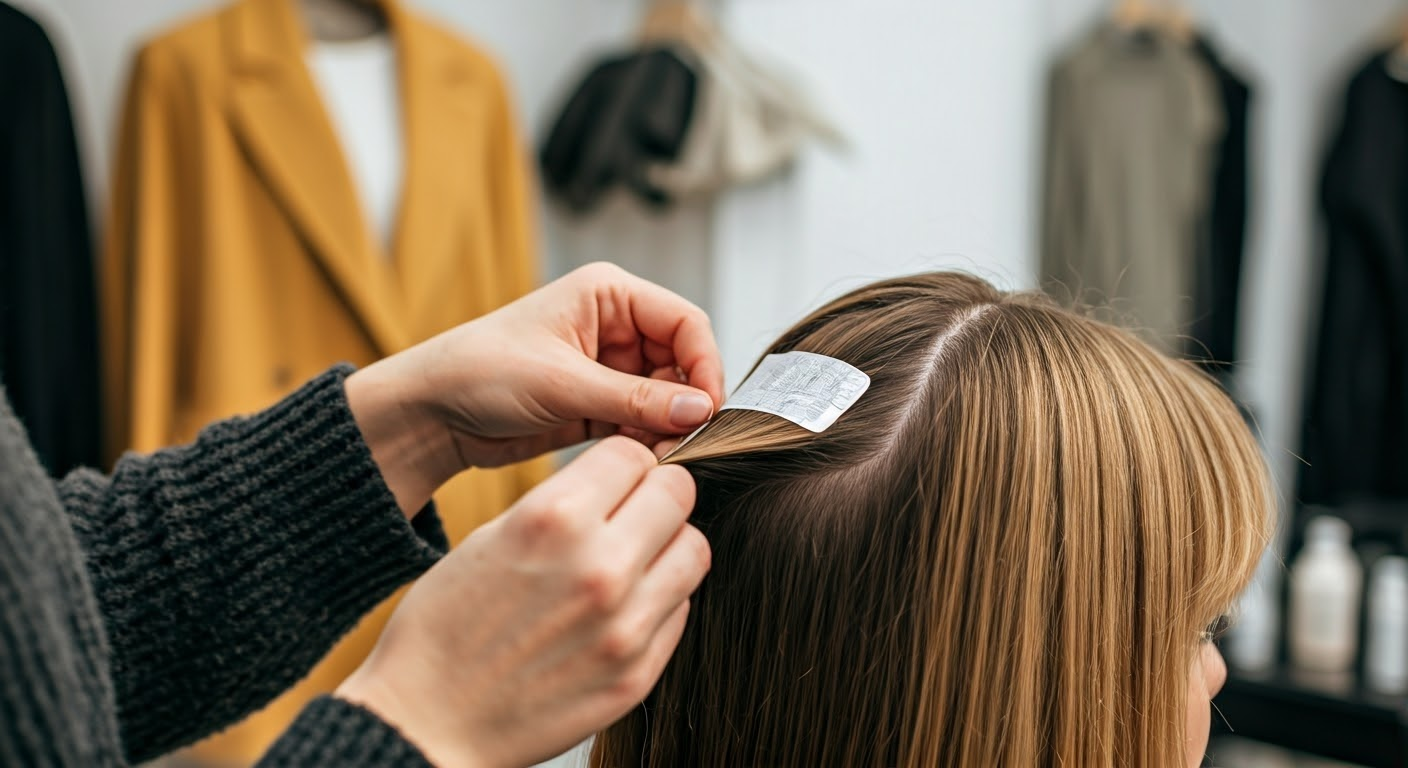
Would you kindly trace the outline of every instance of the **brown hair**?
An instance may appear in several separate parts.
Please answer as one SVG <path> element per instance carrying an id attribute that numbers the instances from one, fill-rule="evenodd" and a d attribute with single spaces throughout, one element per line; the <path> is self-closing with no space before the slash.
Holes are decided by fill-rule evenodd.
<path id="1" fill-rule="evenodd" d="M 1185 363 L 1170 360 L 1130 334 L 1057 307 L 1039 295 L 1000 292 L 970 275 L 934 273 L 889 280 L 849 293 L 812 314 L 774 344 L 769 353 L 802 350 L 844 359 L 872 377 L 869 392 L 829 430 L 816 435 L 780 418 L 749 411 L 725 411 L 674 456 L 699 482 L 695 522 L 714 547 L 714 569 L 696 595 L 682 643 L 655 690 L 640 707 L 597 737 L 591 763 L 611 768 L 705 766 L 1082 766 L 1176 765 L 1182 760 L 1188 676 L 1200 635 L 1247 583 L 1272 527 L 1272 498 L 1260 451 L 1234 405 L 1210 379 Z"/>

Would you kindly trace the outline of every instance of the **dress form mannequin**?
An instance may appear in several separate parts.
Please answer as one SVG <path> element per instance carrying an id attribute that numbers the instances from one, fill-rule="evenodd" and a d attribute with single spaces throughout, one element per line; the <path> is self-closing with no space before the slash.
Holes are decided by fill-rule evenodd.
<path id="1" fill-rule="evenodd" d="M 311 38 L 320 42 L 345 42 L 385 33 L 388 25 L 385 13 L 375 0 L 297 0 Z"/>

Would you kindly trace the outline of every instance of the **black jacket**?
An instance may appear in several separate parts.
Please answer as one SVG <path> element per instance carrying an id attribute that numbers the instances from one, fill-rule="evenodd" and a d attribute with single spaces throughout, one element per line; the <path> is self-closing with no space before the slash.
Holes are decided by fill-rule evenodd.
<path id="1" fill-rule="evenodd" d="M 92 243 L 70 107 L 55 52 L 40 25 L 11 7 L 0 2 L 0 379 L 44 466 L 56 476 L 80 465 L 97 465 L 100 457 L 100 384 Z"/>
<path id="2" fill-rule="evenodd" d="M 1383 54 L 1372 57 L 1351 80 L 1346 98 L 1343 121 L 1326 161 L 1322 190 L 1328 248 L 1325 263 L 1319 336 L 1308 388 L 1305 425 L 1300 496 L 1305 503 L 1336 505 L 1361 501 L 1408 500 L 1408 85 L 1389 76 Z"/>
<path id="3" fill-rule="evenodd" d="M 646 180 L 646 168 L 654 162 L 674 160 L 679 156 L 694 114 L 698 77 L 672 48 L 653 48 L 604 59 L 595 64 L 577 87 L 558 116 L 539 156 L 547 191 L 577 213 L 590 212 L 615 185 L 624 185 L 648 202 L 659 205 L 669 202 L 665 193 Z"/>
<path id="4" fill-rule="evenodd" d="M 1252 91 L 1250 85 L 1224 62 L 1206 39 L 1199 37 L 1193 49 L 1207 65 L 1216 81 L 1225 121 L 1225 132 L 1218 147 L 1212 170 L 1212 188 L 1205 241 L 1200 249 L 1197 269 L 1192 354 L 1212 372 L 1226 372 L 1237 360 L 1237 332 L 1249 189 L 1248 133 L 1249 113 Z"/>

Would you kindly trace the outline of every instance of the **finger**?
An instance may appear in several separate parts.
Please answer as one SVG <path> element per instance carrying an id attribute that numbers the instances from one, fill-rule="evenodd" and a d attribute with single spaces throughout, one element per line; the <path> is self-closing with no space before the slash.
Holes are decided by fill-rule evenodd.
<path id="1" fill-rule="evenodd" d="M 634 374 L 642 374 L 649 368 L 642 354 L 642 346 L 638 336 L 624 343 L 604 343 L 598 351 L 597 362 L 614 370 Z"/>
<path id="2" fill-rule="evenodd" d="M 671 436 L 661 434 L 636 427 L 620 426 L 606 422 L 595 422 L 587 421 L 587 433 L 591 439 L 601 438 L 612 434 L 619 434 L 635 440 L 653 449 L 664 440 L 668 440 Z M 649 378 L 677 383 L 682 383 L 682 377 L 678 369 L 673 366 L 655 368 L 650 374 Z"/>
<path id="3" fill-rule="evenodd" d="M 620 372 L 583 358 L 572 376 L 575 385 L 571 391 L 562 393 L 564 411 L 568 418 L 597 421 L 663 435 L 683 434 L 709 420 L 717 405 L 709 394 L 687 385 Z"/>
<path id="4" fill-rule="evenodd" d="M 688 383 L 686 378 L 678 367 L 673 365 L 661 365 L 653 369 L 649 374 L 649 378 L 677 383 Z"/>
<path id="5" fill-rule="evenodd" d="M 657 465 L 653 454 L 640 443 L 621 437 L 609 437 L 585 451 L 582 455 L 529 492 L 514 509 L 565 509 L 572 515 L 593 520 L 607 520 Z"/>
<path id="6" fill-rule="evenodd" d="M 638 441 L 655 451 L 658 458 L 661 454 L 654 448 L 663 442 L 667 442 L 672 445 L 678 442 L 673 435 L 664 435 L 635 427 L 611 425 L 605 425 L 604 429 L 593 426 L 590 431 L 600 433 L 596 436 L 603 436 L 611 434 L 619 434 Z M 683 383 L 683 377 L 678 369 L 674 366 L 655 368 L 648 376 L 653 379 L 678 383 Z M 589 422 L 594 425 L 601 423 Z"/>
<path id="7" fill-rule="evenodd" d="M 678 370 L 675 364 L 675 356 L 672 348 L 646 338 L 640 346 L 644 359 L 654 366 L 661 367 L 667 367 Z"/>
<path id="8" fill-rule="evenodd" d="M 694 526 L 686 523 L 658 556 L 647 568 L 636 587 L 637 598 L 657 612 L 651 625 L 665 620 L 675 605 L 688 599 L 698 588 L 710 569 L 712 553 L 707 538 Z"/>
<path id="9" fill-rule="evenodd" d="M 614 435 L 623 435 L 639 442 L 645 442 L 637 437 L 636 433 L 647 434 L 635 429 L 635 433 L 612 423 L 601 421 L 588 421 L 583 422 L 587 425 L 587 439 L 592 440 L 601 439 Z"/>
<path id="10" fill-rule="evenodd" d="M 656 456 L 657 460 L 661 460 L 678 446 L 683 438 L 672 438 L 659 441 L 650 446 L 653 454 Z"/>
<path id="11" fill-rule="evenodd" d="M 652 692 L 677 649 L 687 626 L 690 603 L 686 601 L 675 606 L 667 619 L 649 639 L 642 654 L 637 658 L 629 669 L 612 676 L 613 685 L 604 690 L 598 700 L 610 715 L 611 722 L 618 719 L 637 706 Z"/>
<path id="12" fill-rule="evenodd" d="M 613 543 L 610 551 L 619 552 L 633 573 L 641 573 L 671 544 L 686 522 L 695 502 L 695 484 L 687 470 L 678 466 L 658 466 L 647 474 L 626 500 L 620 504 L 608 522 L 608 536 Z"/>
<path id="13" fill-rule="evenodd" d="M 684 601 L 674 605 L 652 639 L 639 663 L 642 671 L 642 678 L 650 684 L 639 696 L 643 699 L 653 689 L 676 651 L 686 628 L 691 602 L 686 598 Z"/>
<path id="14" fill-rule="evenodd" d="M 646 353 L 660 357 L 658 346 L 672 351 L 673 361 L 651 359 L 657 365 L 671 362 L 681 368 L 690 384 L 708 393 L 718 407 L 723 401 L 723 381 L 721 357 L 707 316 L 701 309 L 668 290 L 637 277 L 628 274 L 623 277 L 629 290 L 630 316 L 635 328 L 646 340 Z"/>
<path id="15" fill-rule="evenodd" d="M 660 664 L 661 671 L 677 647 L 687 625 L 687 621 L 691 606 L 691 601 L 687 598 L 677 606 L 660 626 L 651 650 L 647 655 L 647 663 L 653 663 L 656 651 L 665 657 Z"/>
<path id="16" fill-rule="evenodd" d="M 632 427 L 620 427 L 616 429 L 616 433 L 634 440 L 643 444 L 648 448 L 652 447 L 663 438 L 655 433 Z"/>

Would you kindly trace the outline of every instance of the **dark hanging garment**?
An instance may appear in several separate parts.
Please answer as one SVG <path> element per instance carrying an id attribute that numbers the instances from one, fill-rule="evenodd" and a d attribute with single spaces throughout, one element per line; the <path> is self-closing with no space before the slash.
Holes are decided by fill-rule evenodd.
<path id="1" fill-rule="evenodd" d="M 1214 77 L 1223 108 L 1225 129 L 1220 143 L 1214 152 L 1206 236 L 1198 262 L 1191 353 L 1212 373 L 1227 373 L 1237 359 L 1238 313 L 1249 195 L 1248 146 L 1248 117 L 1252 93 L 1250 85 L 1224 62 L 1205 38 L 1200 36 L 1192 46 Z"/>
<path id="2" fill-rule="evenodd" d="M 654 164 L 674 161 L 680 156 L 694 113 L 698 84 L 697 73 L 670 48 L 656 48 L 605 59 L 593 67 L 574 92 L 554 124 L 540 156 L 546 190 L 576 212 L 590 212 L 614 186 L 625 185 L 645 201 L 659 206 L 670 202 L 668 194 L 648 180 L 648 170 Z"/>
<path id="3" fill-rule="evenodd" d="M 1386 53 L 1374 57 L 1353 76 L 1346 96 L 1343 120 L 1327 159 L 1321 191 L 1327 239 L 1319 336 L 1308 388 L 1300 495 L 1304 503 L 1336 505 L 1368 501 L 1408 501 L 1408 314 L 1408 85 L 1388 75 Z"/>
<path id="4" fill-rule="evenodd" d="M 0 379 L 43 464 L 52 474 L 62 474 L 75 467 L 98 464 L 100 455 L 99 369 L 92 242 L 70 106 L 55 52 L 42 28 L 34 20 L 0 2 L 0 165 Z"/>

